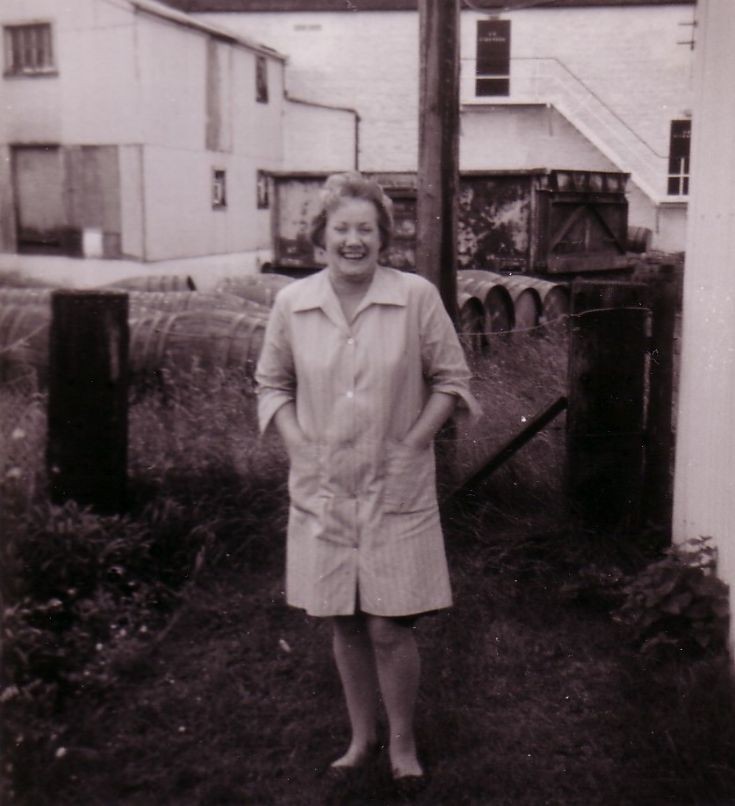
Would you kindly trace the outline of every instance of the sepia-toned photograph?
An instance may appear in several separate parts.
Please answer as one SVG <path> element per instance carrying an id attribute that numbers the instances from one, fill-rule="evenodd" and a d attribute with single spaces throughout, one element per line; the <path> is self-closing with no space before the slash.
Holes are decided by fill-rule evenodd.
<path id="1" fill-rule="evenodd" d="M 735 3 L 730 0 L 0 0 L 0 805 L 5 806 L 715 806 L 735 806 L 735 641 L 730 590 L 735 584 L 735 241 Z"/>

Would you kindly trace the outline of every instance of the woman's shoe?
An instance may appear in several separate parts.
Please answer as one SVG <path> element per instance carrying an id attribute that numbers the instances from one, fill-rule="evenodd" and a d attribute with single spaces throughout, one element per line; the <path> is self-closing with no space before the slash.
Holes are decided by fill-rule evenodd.
<path id="1" fill-rule="evenodd" d="M 338 765 L 330 764 L 325 766 L 321 772 L 321 777 L 335 784 L 351 782 L 357 774 L 364 770 L 376 760 L 382 749 L 382 744 L 377 742 L 368 747 L 362 759 L 358 764 L 352 765 Z"/>
<path id="2" fill-rule="evenodd" d="M 402 801 L 413 801 L 426 787 L 428 783 L 428 777 L 426 774 L 416 775 L 408 775 L 396 777 L 394 773 L 393 782 L 393 792 L 398 799 Z"/>

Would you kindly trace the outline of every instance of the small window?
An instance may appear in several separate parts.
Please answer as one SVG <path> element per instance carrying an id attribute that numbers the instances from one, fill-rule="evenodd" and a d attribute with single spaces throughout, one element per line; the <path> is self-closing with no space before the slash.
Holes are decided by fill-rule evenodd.
<path id="1" fill-rule="evenodd" d="M 212 209 L 219 209 L 226 208 L 227 204 L 226 189 L 226 173 L 224 170 L 214 169 L 213 173 L 212 192 Z"/>
<path id="2" fill-rule="evenodd" d="M 477 24 L 476 90 L 476 96 L 508 96 L 510 92 L 510 20 L 479 20 Z"/>
<path id="3" fill-rule="evenodd" d="M 18 75 L 30 75 L 51 74 L 55 73 L 51 27 L 50 23 L 33 23 L 35 24 L 7 26 L 4 29 L 4 45 L 5 75 L 11 76 Z"/>
<path id="4" fill-rule="evenodd" d="M 257 191 L 257 209 L 269 209 L 269 179 L 268 175 L 265 171 L 259 170 L 257 174 L 256 193 Z"/>
<path id="5" fill-rule="evenodd" d="M 260 103 L 268 103 L 268 83 L 267 60 L 265 56 L 261 55 L 256 55 L 256 101 Z"/>
<path id="6" fill-rule="evenodd" d="M 672 195 L 689 195 L 689 176 L 691 129 L 691 120 L 671 120 L 667 194 Z"/>

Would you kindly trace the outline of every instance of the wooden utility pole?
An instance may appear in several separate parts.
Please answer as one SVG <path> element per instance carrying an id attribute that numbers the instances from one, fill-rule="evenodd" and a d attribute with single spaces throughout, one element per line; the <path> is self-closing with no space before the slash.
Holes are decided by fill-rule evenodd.
<path id="1" fill-rule="evenodd" d="M 435 284 L 439 290 L 450 317 L 456 322 L 457 316 L 456 289 L 456 270 L 459 110 L 459 0 L 419 0 L 420 79 L 419 84 L 419 148 L 417 190 L 417 240 L 416 257 L 417 271 Z"/>

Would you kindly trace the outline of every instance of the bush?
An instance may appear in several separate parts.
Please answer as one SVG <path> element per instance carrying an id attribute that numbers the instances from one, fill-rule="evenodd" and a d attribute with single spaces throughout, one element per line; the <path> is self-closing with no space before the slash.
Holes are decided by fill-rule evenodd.
<path id="1" fill-rule="evenodd" d="M 23 571 L 5 582 L 5 606 L 3 617 L 3 658 L 5 699 L 44 700 L 37 697 L 39 685 L 44 688 L 48 711 L 81 685 L 109 682 L 110 653 L 121 640 L 147 632 L 176 599 L 175 590 L 190 571 L 200 539 L 180 527 L 177 551 L 161 552 L 161 531 L 150 528 L 158 508 L 151 508 L 141 522 L 118 516 L 101 517 L 70 502 L 63 506 L 38 506 L 25 521 L 23 534 L 16 529 L 5 535 L 6 543 L 13 542 L 15 566 Z"/>
<path id="2" fill-rule="evenodd" d="M 0 491 L 3 499 L 0 592 L 2 619 L 2 657 L 0 693 L 8 761 L 18 770 L 35 767 L 65 706 L 81 692 L 102 691 L 149 668 L 153 649 L 181 611 L 200 568 L 221 558 L 249 563 L 275 554 L 265 529 L 274 529 L 272 512 L 284 516 L 285 457 L 276 444 L 258 440 L 253 425 L 252 391 L 233 374 L 206 377 L 194 374 L 162 395 L 148 393 L 131 404 L 129 466 L 130 508 L 125 515 L 103 516 L 69 502 L 62 506 L 49 504 L 44 468 L 45 398 L 4 388 L 0 398 Z"/>
<path id="3" fill-rule="evenodd" d="M 699 653 L 712 650 L 718 651 L 724 648 L 727 634 L 729 609 L 727 587 L 716 575 L 716 549 L 711 544 L 711 538 L 700 537 L 666 550 L 663 558 L 650 564 L 626 582 L 622 588 L 623 602 L 614 613 L 615 620 L 627 627 L 633 640 L 644 654 L 661 655 L 673 651 Z"/>

